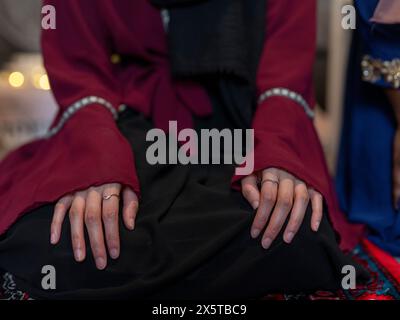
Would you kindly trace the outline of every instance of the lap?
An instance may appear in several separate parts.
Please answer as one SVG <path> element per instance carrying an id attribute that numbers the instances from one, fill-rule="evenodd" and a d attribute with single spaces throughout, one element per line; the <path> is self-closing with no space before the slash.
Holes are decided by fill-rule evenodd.
<path id="1" fill-rule="evenodd" d="M 283 242 L 282 233 L 268 251 L 261 248 L 260 239 L 250 238 L 250 227 L 254 212 L 240 205 L 235 198 L 230 205 L 218 208 L 211 205 L 215 200 L 201 207 L 196 203 L 185 205 L 179 200 L 166 210 L 160 202 L 143 206 L 139 214 L 136 228 L 133 232 L 126 230 L 121 223 L 121 255 L 118 260 L 110 261 L 105 271 L 97 270 L 90 254 L 83 263 L 75 263 L 72 251 L 68 218 L 65 222 L 60 243 L 56 247 L 49 244 L 49 229 L 52 216 L 53 205 L 42 207 L 19 220 L 0 242 L 0 267 L 13 273 L 33 296 L 35 292 L 40 297 L 150 297 L 198 297 L 214 295 L 218 297 L 257 297 L 267 293 L 311 291 L 319 289 L 335 289 L 340 283 L 340 271 L 343 265 L 353 263 L 338 250 L 333 232 L 325 217 L 317 234 L 309 227 L 311 211 L 307 210 L 306 218 L 293 243 L 289 245 Z M 41 291 L 42 269 L 43 265 L 53 265 L 57 271 L 57 294 Z"/>
<path id="2" fill-rule="evenodd" d="M 82 264 L 75 262 L 72 251 L 69 220 L 64 221 L 60 243 L 54 247 L 50 243 L 50 225 L 55 204 L 43 206 L 22 217 L 0 240 L 0 267 L 14 274 L 21 287 L 34 297 L 57 298 L 122 298 L 129 297 L 152 298 L 214 298 L 258 297 L 267 293 L 311 291 L 319 289 L 333 289 L 339 287 L 342 265 L 352 263 L 338 248 L 335 237 L 325 214 L 318 232 L 313 232 L 310 227 L 311 211 L 309 207 L 304 222 L 292 244 L 284 244 L 281 233 L 268 251 L 261 248 L 260 239 L 250 238 L 250 227 L 255 213 L 240 193 L 230 189 L 230 180 L 233 170 L 233 166 L 184 166 L 180 165 L 150 166 L 145 159 L 146 142 L 145 133 L 151 125 L 141 117 L 124 117 L 119 127 L 130 142 L 136 158 L 138 175 L 141 182 L 142 197 L 135 230 L 129 232 L 120 221 L 121 254 L 118 260 L 110 260 L 105 271 L 96 270 L 91 253 Z M 46 264 L 54 266 L 57 273 L 57 289 L 53 292 L 46 292 L 41 289 L 42 269 Z M 90 245 L 86 234 L 86 246 Z"/>

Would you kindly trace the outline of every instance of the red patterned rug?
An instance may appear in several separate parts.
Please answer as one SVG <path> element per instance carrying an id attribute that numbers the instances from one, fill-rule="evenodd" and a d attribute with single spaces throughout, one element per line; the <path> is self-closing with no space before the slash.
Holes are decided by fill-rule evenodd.
<path id="1" fill-rule="evenodd" d="M 331 292 L 319 291 L 312 295 L 300 294 L 294 295 L 278 294 L 266 296 L 263 300 L 400 300 L 400 264 L 394 258 L 377 247 L 367 240 L 363 240 L 361 244 L 354 249 L 352 253 L 353 259 L 363 266 L 369 271 L 371 278 L 369 282 L 364 285 L 359 285 L 355 290 L 341 290 L 337 292 Z M 0 271 L 0 300 L 30 300 L 29 294 L 18 290 L 12 275 L 9 273 Z"/>
<path id="2" fill-rule="evenodd" d="M 356 289 L 352 290 L 341 290 L 337 292 L 333 292 L 319 291 L 311 295 L 300 294 L 292 295 L 279 294 L 266 296 L 264 300 L 400 300 L 400 263 L 395 260 L 392 256 L 380 249 L 369 241 L 365 239 L 354 249 L 351 254 L 354 260 L 364 267 L 369 271 L 371 278 L 368 283 L 362 285 L 358 285 Z"/>

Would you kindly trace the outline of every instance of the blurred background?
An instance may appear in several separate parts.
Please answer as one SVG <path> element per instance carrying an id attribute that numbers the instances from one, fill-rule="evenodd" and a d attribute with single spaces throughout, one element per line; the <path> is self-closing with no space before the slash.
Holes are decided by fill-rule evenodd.
<path id="1" fill-rule="evenodd" d="M 41 0 L 0 0 L 0 160 L 9 151 L 34 138 L 43 133 L 49 125 L 57 109 L 50 90 L 47 76 L 43 67 L 40 51 Z"/>
<path id="2" fill-rule="evenodd" d="M 40 49 L 41 0 L 0 0 L 0 159 L 13 149 L 43 134 L 55 115 L 57 108 L 52 96 L 47 76 L 43 67 Z M 341 123 L 343 92 L 347 57 L 351 32 L 341 29 L 341 9 L 344 4 L 349 4 L 352 0 L 318 0 L 318 45 L 317 58 L 315 66 L 315 82 L 318 104 L 317 118 L 315 124 L 321 139 L 332 174 L 334 173 Z"/>

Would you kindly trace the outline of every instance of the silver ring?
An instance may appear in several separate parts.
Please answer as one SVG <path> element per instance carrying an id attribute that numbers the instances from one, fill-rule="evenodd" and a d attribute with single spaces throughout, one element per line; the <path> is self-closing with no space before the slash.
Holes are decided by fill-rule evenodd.
<path id="1" fill-rule="evenodd" d="M 103 196 L 103 200 L 108 200 L 112 198 L 113 197 L 117 197 L 119 200 L 120 196 L 117 194 L 112 194 L 110 195 L 105 195 Z"/>
<path id="2" fill-rule="evenodd" d="M 276 184 L 278 187 L 279 183 L 279 182 L 275 180 L 271 179 L 265 179 L 261 181 L 261 186 L 266 182 L 270 182 Z"/>

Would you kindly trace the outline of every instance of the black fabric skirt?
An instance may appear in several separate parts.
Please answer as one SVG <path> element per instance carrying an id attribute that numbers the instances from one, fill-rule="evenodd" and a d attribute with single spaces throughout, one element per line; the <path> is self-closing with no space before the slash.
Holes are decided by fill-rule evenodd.
<path id="1" fill-rule="evenodd" d="M 317 290 L 335 290 L 340 287 L 342 278 L 341 270 L 344 265 L 355 265 L 359 278 L 364 278 L 365 272 L 339 250 L 336 239 L 325 212 L 319 231 L 315 234 L 310 227 L 311 210 L 308 208 L 305 220 L 292 244 L 283 243 L 282 232 L 268 251 L 261 247 L 261 240 L 250 238 L 250 227 L 255 214 L 240 192 L 230 189 L 230 179 L 235 168 L 231 165 L 148 165 L 145 156 L 147 147 L 146 134 L 152 127 L 151 122 L 130 108 L 121 114 L 118 124 L 121 131 L 131 144 L 136 158 L 136 165 L 141 185 L 142 197 L 135 230 L 130 232 L 120 223 L 121 253 L 117 260 L 108 259 L 108 267 L 103 271 L 96 270 L 86 234 L 87 258 L 82 264 L 75 262 L 72 251 L 69 220 L 65 218 L 60 243 L 53 247 L 49 241 L 54 204 L 44 206 L 27 214 L 15 223 L 9 231 L 0 238 L 0 268 L 14 275 L 18 288 L 27 292 L 35 299 L 195 299 L 258 298 L 268 293 L 284 293 L 313 292 Z M 207 119 L 198 119 L 196 127 L 226 127 L 234 125 L 222 107 L 214 109 L 214 115 Z M 54 266 L 56 271 L 56 290 L 42 290 L 42 268 L 47 265 Z M 214 106 L 222 105 L 217 101 Z"/>

